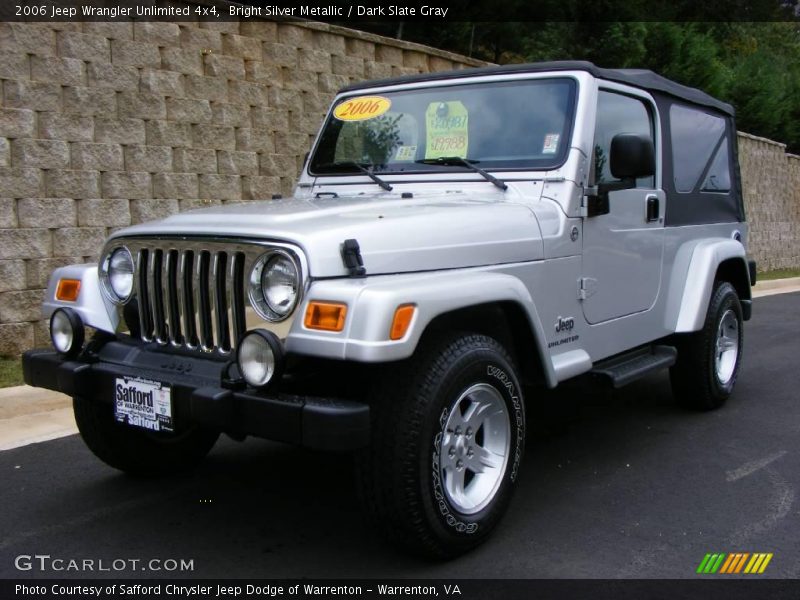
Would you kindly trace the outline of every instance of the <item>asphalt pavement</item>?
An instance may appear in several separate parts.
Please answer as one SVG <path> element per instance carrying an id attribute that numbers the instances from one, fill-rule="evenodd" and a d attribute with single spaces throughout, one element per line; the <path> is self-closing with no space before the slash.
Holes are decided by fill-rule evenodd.
<path id="1" fill-rule="evenodd" d="M 98 462 L 76 435 L 0 452 L 0 578 L 144 576 L 297 578 L 304 577 L 589 578 L 691 578 L 706 553 L 766 552 L 775 554 L 762 577 L 800 578 L 800 397 L 800 293 L 756 298 L 753 319 L 746 324 L 744 365 L 734 394 L 723 409 L 698 415 L 674 406 L 666 374 L 654 376 L 614 392 L 574 387 L 528 399 L 531 429 L 519 487 L 508 513 L 490 542 L 468 555 L 446 563 L 430 563 L 400 554 L 383 543 L 364 523 L 355 496 L 351 463 L 346 455 L 321 454 L 253 439 L 240 444 L 223 437 L 199 470 L 177 477 L 149 481 L 127 477 Z M 99 572 L 16 570 L 15 557 L 38 554 L 57 559 L 91 559 L 107 566 L 117 559 L 191 559 L 194 571 L 181 573 L 121 571 Z"/>

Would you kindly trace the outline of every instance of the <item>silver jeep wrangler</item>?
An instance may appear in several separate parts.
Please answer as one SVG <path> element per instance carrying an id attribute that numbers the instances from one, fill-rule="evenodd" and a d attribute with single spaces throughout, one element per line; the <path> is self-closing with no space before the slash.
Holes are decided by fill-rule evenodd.
<path id="1" fill-rule="evenodd" d="M 88 447 L 105 463 L 127 472 L 154 474 L 190 467 L 209 452 L 221 432 L 239 440 L 249 435 L 321 449 L 354 452 L 359 492 L 369 517 L 394 541 L 416 552 L 441 557 L 458 555 L 484 541 L 504 513 L 520 473 L 526 434 L 525 405 L 540 390 L 583 375 L 617 388 L 657 370 L 669 368 L 675 400 L 692 409 L 716 409 L 731 395 L 741 363 L 744 321 L 750 317 L 755 264 L 746 258 L 747 227 L 744 215 L 732 108 L 700 91 L 682 86 L 647 71 L 602 69 L 585 62 L 555 62 L 428 74 L 352 85 L 338 93 L 300 175 L 294 197 L 193 211 L 118 231 L 108 240 L 98 263 L 60 268 L 52 275 L 44 308 L 55 349 L 31 350 L 23 357 L 26 382 L 72 395 L 77 424 Z M 86 326 L 97 332 L 85 341 Z"/>

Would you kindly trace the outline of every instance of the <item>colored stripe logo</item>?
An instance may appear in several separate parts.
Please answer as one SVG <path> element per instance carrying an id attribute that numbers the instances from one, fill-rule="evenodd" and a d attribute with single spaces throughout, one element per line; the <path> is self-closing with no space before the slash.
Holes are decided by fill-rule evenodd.
<path id="1" fill-rule="evenodd" d="M 696 573 L 701 574 L 762 574 L 773 557 L 773 553 L 707 553 L 697 568 Z"/>

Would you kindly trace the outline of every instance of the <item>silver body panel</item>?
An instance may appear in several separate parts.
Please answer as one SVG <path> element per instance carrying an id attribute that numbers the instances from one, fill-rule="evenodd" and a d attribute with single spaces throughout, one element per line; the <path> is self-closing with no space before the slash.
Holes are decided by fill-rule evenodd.
<path id="1" fill-rule="evenodd" d="M 43 316 L 49 319 L 55 310 L 62 307 L 69 307 L 79 313 L 84 324 L 103 331 L 115 332 L 119 324 L 119 315 L 115 306 L 101 291 L 97 264 L 83 264 L 81 265 L 70 265 L 56 269 L 49 281 L 42 309 Z M 80 292 L 75 302 L 60 301 L 56 299 L 56 289 L 59 279 L 75 279 L 81 281 Z"/>
<path id="2" fill-rule="evenodd" d="M 386 193 L 364 175 L 313 177 L 304 168 L 293 199 L 232 205 L 189 212 L 115 232 L 107 247 L 130 240 L 179 239 L 190 236 L 196 245 L 223 238 L 246 254 L 248 266 L 256 253 L 274 244 L 295 246 L 307 276 L 303 299 L 283 331 L 287 353 L 371 363 L 411 357 L 427 325 L 438 316 L 463 307 L 507 301 L 520 307 L 526 316 L 536 347 L 532 349 L 550 386 L 590 370 L 596 361 L 676 333 L 701 329 L 718 264 L 727 259 L 745 260 L 747 227 L 743 222 L 665 228 L 663 220 L 647 222 L 644 207 L 648 194 L 659 198 L 662 214 L 668 201 L 663 191 L 660 149 L 653 189 L 633 189 L 610 194 L 610 214 L 591 218 L 582 216 L 592 150 L 598 89 L 608 89 L 639 97 L 657 108 L 647 92 L 615 83 L 598 81 L 586 72 L 559 73 L 576 79 L 579 91 L 570 149 L 563 165 L 551 171 L 492 172 L 510 185 L 504 193 L 476 174 L 456 172 L 385 176 L 395 188 Z M 348 304 L 345 328 L 337 333 L 306 329 L 302 316 L 309 300 L 338 301 Z M 98 299 L 75 307 L 91 326 L 114 331 L 119 323 L 115 308 Z M 358 239 L 368 276 L 349 278 L 339 252 L 343 240 Z M 406 302 L 418 308 L 406 336 L 390 341 L 388 332 L 395 309 Z M 51 312 L 59 303 L 53 299 L 54 281 L 81 268 L 68 267 L 53 274 L 45 308 Z M 548 77 L 543 73 L 464 78 L 463 82 Z M 426 82 L 392 87 L 396 89 L 437 85 Z M 91 266 L 83 268 L 81 277 L 91 278 Z M 400 198 L 404 192 L 412 192 L 413 199 Z M 82 293 L 96 293 L 89 284 Z M 254 327 L 251 309 L 247 327 Z M 316 197 L 334 192 L 338 197 Z"/>
<path id="3" fill-rule="evenodd" d="M 488 184 L 471 184 L 472 190 L 441 191 L 441 187 L 429 192 L 416 188 L 414 199 L 401 199 L 399 191 L 383 192 L 374 185 L 364 192 L 353 190 L 336 198 L 285 199 L 224 206 L 178 214 L 161 221 L 128 228 L 115 234 L 111 240 L 131 237 L 194 235 L 289 242 L 300 247 L 307 258 L 310 276 L 314 278 L 347 276 L 338 248 L 346 238 L 358 239 L 370 274 L 395 273 L 469 267 L 543 258 L 541 236 L 532 208 L 521 194 L 505 194 Z"/>

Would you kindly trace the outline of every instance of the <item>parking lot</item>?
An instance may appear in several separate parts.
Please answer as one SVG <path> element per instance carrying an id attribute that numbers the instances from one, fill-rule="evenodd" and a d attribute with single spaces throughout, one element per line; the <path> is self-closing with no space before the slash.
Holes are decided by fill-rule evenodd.
<path id="1" fill-rule="evenodd" d="M 95 460 L 76 435 L 0 452 L 0 470 L 4 484 L 0 489 L 0 577 L 87 577 L 85 572 L 19 571 L 13 566 L 18 555 L 46 554 L 66 559 L 192 559 L 193 571 L 179 574 L 194 577 L 241 577 L 674 578 L 691 577 L 706 553 L 767 552 L 775 555 L 762 577 L 800 578 L 800 511 L 796 497 L 800 484 L 800 404 L 798 397 L 800 334 L 800 292 L 755 299 L 753 320 L 746 324 L 744 366 L 735 394 L 721 411 L 699 414 L 687 412 L 673 405 L 667 375 L 653 376 L 614 393 L 575 386 L 529 400 L 530 430 L 521 483 L 506 518 L 489 543 L 469 555 L 447 563 L 427 563 L 395 552 L 376 537 L 363 521 L 355 495 L 349 456 L 314 453 L 258 440 L 237 443 L 223 437 L 206 462 L 193 473 L 171 479 L 143 480 L 123 476 Z M 152 578 L 175 573 L 151 572 Z"/>

